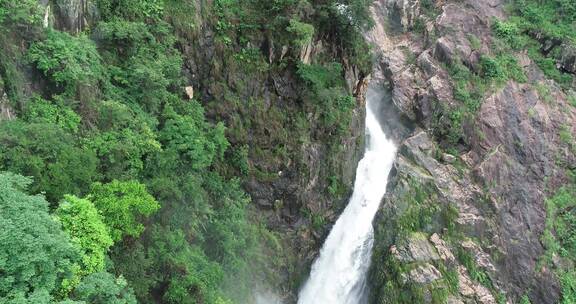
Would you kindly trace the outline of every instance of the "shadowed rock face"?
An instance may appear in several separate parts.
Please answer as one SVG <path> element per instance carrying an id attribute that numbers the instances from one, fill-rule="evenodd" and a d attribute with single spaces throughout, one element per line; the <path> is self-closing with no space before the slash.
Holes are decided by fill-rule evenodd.
<path id="1" fill-rule="evenodd" d="M 515 302 L 526 293 L 534 303 L 556 303 L 560 295 L 559 284 L 553 272 L 538 262 L 545 250 L 541 242 L 546 216 L 544 199 L 566 181 L 566 164 L 574 164 L 576 159 L 570 146 L 559 139 L 561 129 L 576 135 L 576 109 L 569 105 L 567 94 L 551 81 L 545 79 L 538 67 L 525 55 L 520 55 L 519 62 L 529 79 L 524 85 L 511 81 L 487 91 L 475 116 L 464 123 L 465 145 L 460 146 L 457 155 L 446 154 L 432 132 L 434 116 L 444 112 L 445 107 L 459 104 L 453 97 L 453 83 L 444 66 L 457 61 L 473 70 L 482 54 L 491 54 L 491 18 L 506 18 L 502 1 L 466 1 L 436 1 L 438 17 L 420 16 L 425 24 L 422 36 L 408 33 L 373 39 L 374 43 L 386 42 L 386 47 L 380 47 L 382 76 L 391 90 L 392 103 L 399 115 L 416 127 L 408 133 L 396 133 L 396 140 L 402 143 L 383 206 L 376 221 L 376 249 L 372 272 L 372 300 L 377 304 L 388 297 L 378 277 L 384 259 L 391 257 L 402 265 L 415 265 L 408 259 L 411 248 L 428 248 L 421 240 L 402 237 L 394 227 L 394 220 L 402 216 L 408 207 L 405 198 L 414 183 L 426 185 L 427 197 L 433 197 L 438 205 L 457 207 L 456 229 L 464 235 L 456 241 L 452 240 L 442 247 L 443 256 L 455 255 L 459 250 L 468 253 L 479 268 L 487 274 L 493 286 L 487 289 L 470 278 L 470 273 L 459 260 L 441 259 L 443 264 L 458 270 L 461 286 L 458 293 L 449 297 L 455 303 L 495 303 L 498 294 L 504 294 L 508 301 Z M 378 0 L 374 6 L 377 28 L 385 28 L 389 19 L 412 20 L 419 1 L 408 1 L 411 5 L 398 6 L 400 1 Z M 434 233 L 436 242 L 449 238 L 442 220 L 435 218 L 423 232 L 429 235 Z M 406 273 L 406 279 L 421 279 L 425 272 L 433 276 L 429 266 Z M 573 54 L 566 49 L 561 69 L 572 72 Z M 417 259 L 438 267 L 439 263 L 434 252 Z M 472 46 L 470 35 L 474 35 L 481 45 Z M 549 92 L 545 94 L 536 89 L 545 85 Z M 421 283 L 425 290 L 432 283 Z"/>
<path id="2" fill-rule="evenodd" d="M 45 26 L 47 26 L 50 21 L 54 21 L 54 27 L 60 30 L 69 32 L 75 34 L 79 33 L 95 24 L 99 17 L 95 1 L 91 0 L 58 0 L 50 2 L 51 1 L 41 0 L 41 4 L 47 7 L 47 12 L 48 16 L 45 17 Z"/>
<path id="3" fill-rule="evenodd" d="M 15 115 L 13 110 L 9 102 L 8 97 L 5 91 L 4 92 L 3 84 L 0 83 L 0 121 L 5 120 L 10 120 L 15 118 Z"/>

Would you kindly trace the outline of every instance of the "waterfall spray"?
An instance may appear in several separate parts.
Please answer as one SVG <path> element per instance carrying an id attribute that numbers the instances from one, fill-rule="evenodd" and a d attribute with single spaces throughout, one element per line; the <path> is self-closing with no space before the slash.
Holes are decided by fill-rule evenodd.
<path id="1" fill-rule="evenodd" d="M 332 229 L 322 248 L 319 256 L 312 266 L 310 277 L 300 292 L 298 304 L 360 304 L 366 302 L 366 277 L 370 263 L 373 240 L 373 232 L 372 221 L 378 209 L 386 190 L 388 176 L 395 158 L 396 149 L 392 141 L 386 137 L 371 106 L 379 100 L 380 94 L 373 88 L 369 88 L 367 96 L 366 121 L 366 134 L 367 138 L 365 155 L 359 163 L 357 168 L 353 194 L 346 208 Z"/>

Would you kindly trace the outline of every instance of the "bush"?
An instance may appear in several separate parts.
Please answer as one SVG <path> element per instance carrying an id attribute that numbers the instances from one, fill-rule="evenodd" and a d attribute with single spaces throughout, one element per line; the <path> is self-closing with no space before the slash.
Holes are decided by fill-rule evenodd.
<path id="1" fill-rule="evenodd" d="M 229 145 L 224 133 L 225 129 L 221 123 L 212 128 L 205 120 L 201 111 L 194 113 L 189 113 L 195 115 L 181 115 L 175 112 L 172 107 L 166 107 L 164 114 L 166 120 L 164 126 L 160 132 L 160 140 L 168 153 L 174 153 L 180 156 L 182 161 L 193 169 L 201 169 L 210 166 L 214 160 L 222 158 Z M 192 106 L 201 110 L 201 107 L 196 102 L 192 102 Z"/>
<path id="2" fill-rule="evenodd" d="M 157 211 L 161 207 L 158 203 L 147 191 L 145 186 L 135 181 L 122 182 L 115 180 L 108 184 L 94 183 L 92 186 L 89 198 L 104 217 L 104 221 L 109 228 L 111 237 L 115 241 L 120 241 L 124 236 L 137 237 L 144 231 L 144 227 L 141 222 L 144 219 Z"/>
<path id="3" fill-rule="evenodd" d="M 299 63 L 297 67 L 297 75 L 307 84 L 307 89 L 303 95 L 313 101 L 312 107 L 321 119 L 323 127 L 327 133 L 342 134 L 348 129 L 352 116 L 352 112 L 356 103 L 354 98 L 347 93 L 341 76 L 342 70 L 342 66 L 337 63 L 333 63 L 326 65 L 307 64 Z"/>
<path id="4" fill-rule="evenodd" d="M 97 0 L 98 7 L 104 19 L 109 20 L 118 17 L 128 20 L 137 21 L 141 21 L 145 20 L 156 21 L 161 19 L 164 11 L 164 0 Z"/>
<path id="5" fill-rule="evenodd" d="M 492 30 L 497 37 L 502 39 L 510 44 L 514 48 L 518 47 L 517 42 L 517 38 L 520 34 L 520 31 L 518 27 L 515 23 L 498 20 L 495 20 L 492 26 Z"/>
<path id="6" fill-rule="evenodd" d="M 104 272 L 98 272 L 85 277 L 75 289 L 71 297 L 75 300 L 84 301 L 81 303 L 102 304 L 136 304 L 138 303 L 133 293 L 132 289 L 128 286 L 128 282 L 121 276 L 117 278 L 112 274 Z"/>
<path id="7" fill-rule="evenodd" d="M 498 56 L 497 55 L 496 60 L 504 72 L 506 79 L 512 79 L 517 82 L 522 83 L 527 82 L 527 77 L 523 69 L 519 65 L 517 59 L 511 54 L 502 54 Z"/>
<path id="8" fill-rule="evenodd" d="M 165 24 L 148 25 L 141 22 L 131 22 L 123 20 L 115 20 L 99 24 L 96 30 L 102 49 L 104 61 L 108 65 L 111 85 L 106 91 L 108 99 L 125 101 L 134 108 L 139 107 L 154 115 L 160 114 L 163 103 L 179 101 L 179 96 L 173 93 L 173 89 L 182 86 L 182 77 L 181 73 L 183 61 L 179 52 L 174 46 L 175 38 L 170 32 L 170 28 Z"/>
<path id="9" fill-rule="evenodd" d="M 0 0 L 0 23 L 2 26 L 0 32 L 7 30 L 14 27 L 22 27 L 32 25 L 39 25 L 42 21 L 42 17 L 43 10 L 39 2 L 35 0 Z"/>
<path id="10" fill-rule="evenodd" d="M 45 40 L 33 43 L 29 50 L 29 58 L 36 66 L 40 70 L 51 80 L 57 84 L 62 86 L 69 92 L 76 87 L 78 83 L 89 85 L 93 85 L 103 78 L 103 69 L 101 65 L 100 57 L 93 42 L 83 35 L 77 36 L 72 36 L 64 32 L 52 30 L 48 32 Z"/>
<path id="11" fill-rule="evenodd" d="M 505 73 L 498 61 L 492 58 L 485 55 L 484 55 L 480 58 L 480 62 L 481 72 L 485 78 L 490 78 L 496 80 L 504 80 L 506 77 Z"/>
<path id="12" fill-rule="evenodd" d="M 23 119 L 31 123 L 44 123 L 56 125 L 66 131 L 73 133 L 77 132 L 82 118 L 69 107 L 65 105 L 59 97 L 54 102 L 50 102 L 41 98 L 41 97 L 36 96 L 26 104 L 26 107 L 23 114 Z"/>
<path id="13" fill-rule="evenodd" d="M 67 195 L 61 203 L 55 213 L 57 219 L 62 225 L 63 230 L 67 233 L 71 240 L 71 242 L 80 253 L 81 257 L 80 263 L 74 269 L 74 277 L 67 279 L 63 282 L 63 293 L 66 294 L 78 285 L 82 277 L 95 272 L 103 271 L 105 266 L 105 260 L 109 248 L 113 243 L 108 231 L 108 227 L 103 223 L 103 219 L 94 206 L 90 201 L 73 196 Z"/>
<path id="14" fill-rule="evenodd" d="M 71 275 L 72 264 L 78 260 L 78 254 L 59 225 L 48 213 L 48 204 L 42 196 L 32 196 L 25 193 L 32 181 L 28 178 L 3 171 L 0 175 L 0 233 L 1 244 L 0 249 L 0 267 L 2 271 L 0 278 L 0 303 L 50 303 L 51 295 L 57 290 L 65 278 Z"/>
<path id="15" fill-rule="evenodd" d="M 316 93 L 326 88 L 342 85 L 341 72 L 342 74 L 342 66 L 338 63 L 333 62 L 326 65 L 309 64 L 299 63 L 297 67 L 297 72 L 298 76 L 308 84 L 314 91 Z"/>
<path id="16" fill-rule="evenodd" d="M 562 297 L 561 304 L 569 304 L 576 303 L 576 271 L 572 270 L 567 270 L 560 274 L 560 281 L 562 288 Z"/>
<path id="17" fill-rule="evenodd" d="M 34 176 L 34 182 L 30 188 L 33 193 L 45 192 L 49 202 L 57 202 L 66 194 L 82 195 L 88 191 L 90 185 L 97 176 L 96 172 L 97 160 L 95 156 L 91 151 L 75 146 L 76 139 L 55 125 L 43 123 L 24 123 L 20 121 L 13 121 L 0 123 L 0 169 L 9 170 L 27 176 Z"/>
<path id="18" fill-rule="evenodd" d="M 557 69 L 557 64 L 559 49 L 562 44 L 576 45 L 576 31 L 574 31 L 574 23 L 576 19 L 574 1 L 558 0 L 545 1 L 531 0 L 514 0 L 512 6 L 514 15 L 507 21 L 500 21 L 496 20 L 493 24 L 493 30 L 496 36 L 507 42 L 513 49 L 528 48 L 530 58 L 542 69 L 546 76 L 556 81 L 565 88 L 571 87 L 573 76 Z"/>
<path id="19" fill-rule="evenodd" d="M 155 131 L 154 124 L 144 113 L 136 113 L 127 106 L 118 102 L 112 101 L 105 101 L 100 104 L 98 115 L 99 119 L 97 125 L 101 131 L 94 131 L 85 139 L 85 146 L 96 153 L 100 160 L 100 169 L 108 180 L 117 179 L 132 179 L 140 177 L 145 167 L 145 162 L 148 157 L 162 150 Z"/>
<path id="20" fill-rule="evenodd" d="M 286 30 L 294 36 L 293 43 L 296 47 L 300 48 L 311 42 L 314 35 L 314 29 L 313 25 L 305 23 L 292 19 L 291 19 L 288 26 Z"/>

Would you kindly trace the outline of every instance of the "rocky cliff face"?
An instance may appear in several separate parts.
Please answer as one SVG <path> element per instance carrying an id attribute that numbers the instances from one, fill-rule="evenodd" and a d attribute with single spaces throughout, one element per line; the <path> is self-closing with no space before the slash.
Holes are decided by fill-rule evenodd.
<path id="1" fill-rule="evenodd" d="M 374 3 L 373 11 L 377 24 L 371 39 L 381 50 L 381 83 L 389 89 L 392 109 L 413 125 L 405 131 L 394 135 L 400 145 L 399 154 L 381 211 L 376 221 L 376 247 L 371 274 L 373 303 L 392 303 L 409 300 L 430 303 L 518 303 L 523 296 L 535 303 L 557 303 L 560 296 L 559 282 L 550 268 L 540 261 L 545 251 L 542 241 L 546 219 L 545 199 L 557 188 L 567 182 L 566 171 L 576 159 L 570 143 L 561 139 L 561 132 L 576 134 L 576 109 L 568 103 L 568 93 L 546 77 L 524 52 L 514 54 L 527 78 L 523 83 L 513 80 L 492 86 L 482 94 L 477 111 L 462 121 L 462 139 L 455 145 L 447 145 L 437 121 L 454 114 L 450 110 L 462 103 L 455 96 L 457 83 L 450 69 L 455 65 L 463 65 L 474 71 L 483 57 L 492 55 L 494 39 L 491 29 L 494 18 L 505 19 L 506 15 L 503 1 L 395 1 L 381 0 Z M 392 35 L 389 29 L 399 22 L 406 32 Z M 564 70 L 570 71 L 571 59 L 566 59 Z"/>
<path id="2" fill-rule="evenodd" d="M 265 219 L 268 227 L 279 234 L 284 245 L 284 252 L 276 253 L 283 264 L 282 283 L 278 287 L 292 302 L 301 280 L 306 279 L 308 268 L 319 249 L 331 223 L 335 221 L 347 198 L 353 185 L 356 166 L 363 153 L 365 110 L 363 100 L 367 80 L 357 67 L 348 63 L 348 58 L 339 58 L 340 49 L 329 40 L 315 40 L 302 47 L 300 51 L 290 50 L 287 45 L 282 45 L 271 35 L 264 34 L 254 37 L 248 44 L 263 51 L 269 64 L 274 64 L 286 59 L 288 52 L 296 52 L 303 63 L 320 63 L 324 57 L 335 58 L 341 61 L 348 91 L 356 97 L 356 103 L 352 111 L 352 119 L 344 135 L 326 133 L 319 128 L 321 118 L 303 104 L 301 87 L 293 69 L 275 69 L 264 72 L 250 68 L 236 62 L 234 52 L 223 48 L 213 29 L 212 21 L 196 13 L 197 30 L 182 35 L 180 42 L 185 60 L 186 73 L 195 97 L 203 101 L 209 117 L 226 122 L 230 143 L 247 147 L 250 171 L 244 179 L 244 186 L 256 207 L 256 215 Z M 196 12 L 203 11 L 200 4 Z"/>

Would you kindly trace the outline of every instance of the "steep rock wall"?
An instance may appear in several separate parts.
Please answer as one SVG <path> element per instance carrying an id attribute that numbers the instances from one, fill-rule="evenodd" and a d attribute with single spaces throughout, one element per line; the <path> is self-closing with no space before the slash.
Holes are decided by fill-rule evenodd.
<path id="1" fill-rule="evenodd" d="M 454 97 L 455 81 L 450 73 L 450 66 L 456 63 L 475 69 L 483 55 L 493 54 L 492 17 L 505 19 L 504 4 L 499 1 L 436 1 L 431 11 L 426 12 L 414 8 L 418 3 L 399 9 L 396 1 L 375 1 L 374 10 L 378 28 L 386 28 L 393 20 L 411 20 L 415 10 L 420 13 L 418 31 L 403 21 L 406 33 L 387 37 L 387 47 L 382 48 L 381 66 L 383 81 L 390 91 L 390 101 L 402 116 L 416 125 L 411 133 L 395 134 L 401 146 L 398 158 L 380 214 L 376 221 L 376 247 L 371 274 L 373 303 L 395 303 L 399 301 L 435 302 L 439 299 L 453 303 L 516 303 L 525 295 L 534 303 L 556 303 L 560 296 L 559 282 L 551 269 L 540 262 L 545 251 L 542 241 L 546 219 L 545 199 L 556 189 L 568 181 L 567 171 L 575 160 L 574 151 L 558 136 L 563 130 L 576 135 L 576 109 L 569 104 L 567 92 L 545 77 L 538 67 L 525 54 L 519 53 L 519 63 L 528 79 L 523 83 L 511 80 L 487 90 L 475 115 L 462 121 L 463 139 L 455 149 L 449 149 L 439 134 L 438 118 L 451 115 L 448 109 L 458 106 L 461 102 Z M 382 34 L 375 42 L 382 44 Z"/>

